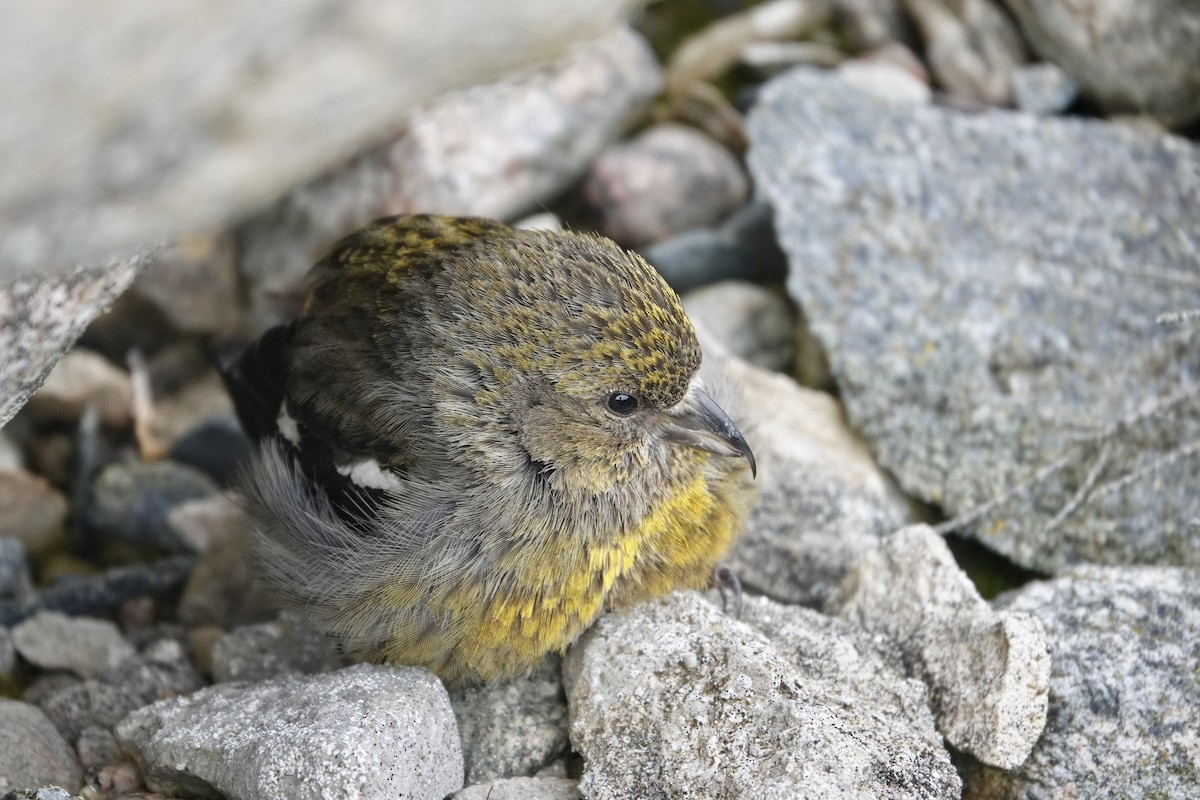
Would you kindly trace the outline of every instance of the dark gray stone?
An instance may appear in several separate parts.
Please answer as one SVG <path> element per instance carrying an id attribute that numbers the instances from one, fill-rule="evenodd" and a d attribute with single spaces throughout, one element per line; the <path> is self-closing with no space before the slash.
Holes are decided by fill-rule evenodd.
<path id="1" fill-rule="evenodd" d="M 21 539 L 10 536 L 0 536 L 0 600 L 22 602 L 32 598 L 34 591 L 27 559 L 26 549 Z"/>
<path id="2" fill-rule="evenodd" d="M 1157 567 L 1087 567 L 1074 568 L 1055 580 L 1030 584 L 1003 598 L 999 605 L 1005 612 L 1033 614 L 1045 626 L 1052 658 L 1047 726 L 1028 760 L 1012 772 L 976 767 L 969 776 L 967 796 L 981 800 L 1054 800 L 1062 798 L 1200 798 L 1200 750 L 1197 746 L 1196 723 L 1200 695 L 1200 570 Z"/>
<path id="3" fill-rule="evenodd" d="M 185 550 L 185 543 L 179 541 L 169 523 L 168 516 L 171 509 L 182 503 L 216 494 L 220 489 L 213 480 L 196 468 L 168 461 L 145 463 L 113 464 L 103 470 L 93 484 L 92 499 L 87 511 L 87 522 L 98 534 L 170 551 Z"/>
<path id="4" fill-rule="evenodd" d="M 872 99 L 825 75 L 797 70 L 769 84 L 750 119 L 750 162 L 760 188 L 775 206 L 780 236 L 793 264 L 788 287 L 825 345 L 851 422 L 864 435 L 878 459 L 912 495 L 941 505 L 957 527 L 1027 567 L 1051 572 L 1077 561 L 1200 564 L 1200 494 L 1195 488 L 1200 468 L 1200 325 L 1158 325 L 1162 312 L 1200 307 L 1200 215 L 1200 154 L 1184 139 L 1089 121 L 997 112 L 975 116 Z"/>
<path id="5" fill-rule="evenodd" d="M 692 230 L 645 248 L 640 252 L 677 292 L 684 292 L 707 284 L 729 279 L 765 282 L 780 280 L 786 275 L 787 267 L 786 259 L 776 242 L 770 208 L 764 204 L 753 203 L 742 208 L 717 228 Z"/>
<path id="6" fill-rule="evenodd" d="M 81 615 L 102 613 L 131 598 L 159 595 L 172 590 L 187 580 L 197 560 L 190 556 L 176 556 L 146 565 L 112 568 L 95 576 L 65 576 L 59 582 L 24 601 L 0 601 L 0 624 L 12 625 L 42 610 L 60 611 L 69 615 Z"/>

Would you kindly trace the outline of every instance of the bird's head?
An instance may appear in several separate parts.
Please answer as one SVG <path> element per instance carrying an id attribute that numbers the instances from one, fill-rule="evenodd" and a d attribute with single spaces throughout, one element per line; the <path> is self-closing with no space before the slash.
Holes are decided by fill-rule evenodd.
<path id="1" fill-rule="evenodd" d="M 599 237 L 565 233 L 502 230 L 501 234 L 476 239 L 457 259 L 457 268 L 431 279 L 437 300 L 436 321 L 448 334 L 437 370 L 447 429 L 461 430 L 468 419 L 471 431 L 460 436 L 467 457 L 499 476 L 529 470 L 543 480 L 599 494 L 652 473 L 676 473 L 680 467 L 698 467 L 714 457 L 740 459 L 753 471 L 756 467 L 751 449 L 733 421 L 709 395 L 699 376 L 701 350 L 694 330 L 674 292 L 644 260 Z"/>

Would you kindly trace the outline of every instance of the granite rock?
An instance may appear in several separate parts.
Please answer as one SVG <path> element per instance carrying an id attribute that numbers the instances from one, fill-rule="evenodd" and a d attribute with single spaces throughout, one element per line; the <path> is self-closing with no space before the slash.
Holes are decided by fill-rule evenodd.
<path id="1" fill-rule="evenodd" d="M 751 169 L 776 211 L 776 226 L 792 264 L 788 288 L 826 348 L 851 423 L 906 491 L 943 509 L 957 528 L 1026 567 L 1050 573 L 1074 562 L 1200 564 L 1200 494 L 1194 490 L 1200 443 L 1200 394 L 1192 377 L 1200 368 L 1200 326 L 1157 324 L 1163 311 L 1200 307 L 1195 254 L 1200 248 L 1200 151 L 1184 139 L 1099 122 L 1001 112 L 970 116 L 938 108 L 890 104 L 853 91 L 833 77 L 797 70 L 769 84 L 751 115 Z"/>
<path id="2" fill-rule="evenodd" d="M 587 798 L 745 797 L 772 798 L 823 797 L 959 798 L 962 786 L 932 722 L 923 685 L 903 677 L 877 652 L 868 634 L 809 609 L 781 606 L 763 598 L 747 601 L 742 621 L 732 620 L 695 593 L 677 594 L 603 617 L 570 649 L 564 665 L 573 747 L 584 759 L 580 791 Z"/>
<path id="3" fill-rule="evenodd" d="M 223 684 L 183 698 L 160 702 L 132 713 L 117 726 L 118 740 L 137 758 L 149 787 L 164 793 L 211 796 L 217 793 L 235 800 L 316 800 L 336 794 L 369 800 L 402 797 L 439 800 L 462 787 L 463 764 L 453 713 L 440 681 L 423 669 L 359 665 L 335 672 L 312 676 L 289 676 L 258 684 Z"/>
<path id="4" fill-rule="evenodd" d="M 927 684 L 937 725 L 949 745 L 974 756 L 982 763 L 1010 770 L 1024 763 L 1045 726 L 1050 662 L 1045 633 L 1040 622 L 1030 614 L 996 612 L 982 599 L 965 573 L 957 565 L 943 539 L 927 526 L 911 526 L 891 534 L 857 563 L 826 610 L 873 633 L 886 635 L 902 655 L 909 673 Z"/>
<path id="5" fill-rule="evenodd" d="M 532 775 L 568 750 L 567 711 L 562 685 L 560 659 L 551 657 L 529 675 L 509 681 L 455 689 L 450 694 L 462 742 L 467 785 Z"/>
<path id="6" fill-rule="evenodd" d="M 1200 756 L 1195 723 L 1200 694 L 1200 570 L 1161 567 L 1114 567 L 1080 566 L 1053 580 L 1032 583 L 1003 597 L 998 604 L 1008 614 L 1031 614 L 1040 620 L 1046 631 L 1052 655 L 1047 726 L 1028 760 L 1013 772 L 977 767 L 968 775 L 968 797 L 984 800 L 1064 800 L 1071 798 L 1179 798 L 1200 796 Z"/>

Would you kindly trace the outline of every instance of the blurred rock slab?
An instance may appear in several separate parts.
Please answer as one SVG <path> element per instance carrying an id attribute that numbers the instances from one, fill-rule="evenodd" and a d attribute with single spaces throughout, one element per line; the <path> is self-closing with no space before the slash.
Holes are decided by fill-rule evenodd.
<path id="1" fill-rule="evenodd" d="M 341 167 L 294 190 L 273 207 L 251 218 L 239 231 L 243 273 L 252 288 L 252 324 L 261 329 L 291 316 L 288 304 L 308 269 L 329 245 L 363 223 L 388 214 L 427 212 L 511 219 L 550 200 L 574 183 L 598 154 L 644 112 L 662 87 L 661 69 L 647 42 L 631 29 L 619 27 L 577 47 L 543 68 L 441 97 L 403 117 L 386 142 Z"/>
<path id="2" fill-rule="evenodd" d="M 136 756 L 150 788 L 172 795 L 290 800 L 353 797 L 363 800 L 388 800 L 399 797 L 439 800 L 462 787 L 463 767 L 454 716 L 442 684 L 427 670 L 358 665 L 337 672 L 313 676 L 289 676 L 257 684 L 226 684 L 206 689 L 184 698 L 156 703 L 131 714 L 116 729 L 123 747 Z"/>
<path id="3" fill-rule="evenodd" d="M 76 268 L 62 274 L 39 275 L 29 274 L 9 280 L 0 259 L 0 426 L 4 425 L 22 406 L 31 394 L 40 387 L 48 372 L 71 347 L 89 323 L 104 311 L 132 282 L 149 257 L 148 251 L 121 259 L 112 259 L 98 266 Z M 6 121 L 20 115 L 3 115 Z M 10 86 L 12 81 L 3 81 L 0 86 Z"/>
<path id="4" fill-rule="evenodd" d="M 1102 123 L 1001 112 L 976 115 L 872 99 L 827 76 L 798 70 L 769 83 L 750 118 L 752 173 L 776 211 L 776 227 L 792 265 L 788 288 L 825 346 L 851 422 L 905 490 L 944 509 L 964 531 L 1024 566 L 1049 573 L 1077 561 L 1200 564 L 1200 493 L 1194 489 L 1200 469 L 1200 325 L 1158 325 L 1162 312 L 1200 307 L 1200 218 L 1194 213 L 1200 192 L 1200 151 L 1185 139 Z"/>
<path id="5" fill-rule="evenodd" d="M 969 774 L 967 796 L 979 800 L 1049 800 L 1053 798 L 1200 798 L 1200 753 L 1196 725 L 1200 690 L 1200 570 L 1161 567 L 1084 567 L 1074 568 L 1053 581 L 1033 583 L 1003 597 L 998 605 L 1007 613 L 1034 614 L 1044 625 L 1052 650 L 1048 724 L 1027 762 L 1015 770 L 975 769 Z"/>
<path id="6" fill-rule="evenodd" d="M 0 106 L 8 110 L 0 124 L 0 276 L 23 270 L 93 262 L 141 244 L 213 228 L 266 204 L 291 186 L 387 135 L 414 106 L 453 88 L 493 79 L 508 69 L 552 60 L 570 44 L 608 29 L 640 2 L 525 0 L 498 3 L 475 0 L 272 0 L 248 5 L 230 0 L 195 0 L 166 4 L 143 0 L 116 0 L 100 6 L 50 0 L 40 3 L 6 3 L 0 35 Z"/>
<path id="7" fill-rule="evenodd" d="M 1073 0 L 1005 0 L 1030 44 L 1041 57 L 1059 65 L 1081 84 L 1086 95 L 1108 113 L 1148 113 L 1170 126 L 1183 126 L 1200 118 L 1200 5 L 1174 0 L 1094 0 L 1082 4 Z"/>
<path id="8" fill-rule="evenodd" d="M 724 614 L 696 593 L 680 593 L 602 617 L 568 652 L 563 671 L 571 717 L 571 745 L 584 759 L 580 790 L 590 800 L 705 798 L 960 798 L 962 785 L 934 728 L 923 684 L 905 678 L 876 650 L 870 634 L 809 609 L 781 605 L 762 598 L 747 601 L 741 622 Z"/>
<path id="9" fill-rule="evenodd" d="M 1036 617 L 1026 613 L 1011 614 L 993 611 L 958 565 L 943 539 L 926 525 L 906 527 L 885 539 L 856 564 L 827 610 L 871 632 L 885 634 L 901 652 L 908 671 L 928 685 L 937 726 L 952 747 L 969 753 L 986 764 L 1010 770 L 1023 764 L 1045 727 L 1050 660 L 1044 629 Z"/>

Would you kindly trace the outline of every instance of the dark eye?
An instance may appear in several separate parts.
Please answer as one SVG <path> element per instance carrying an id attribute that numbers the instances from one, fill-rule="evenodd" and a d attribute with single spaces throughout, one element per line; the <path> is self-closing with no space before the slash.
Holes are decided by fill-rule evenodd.
<path id="1" fill-rule="evenodd" d="M 607 400 L 607 407 L 612 412 L 622 416 L 626 416 L 631 414 L 637 410 L 639 403 L 637 397 L 627 393 L 617 392 L 610 395 Z"/>

